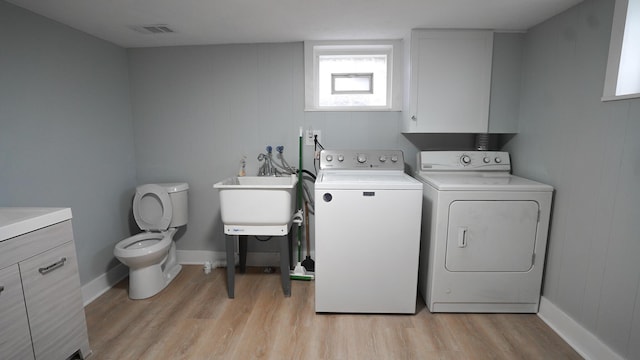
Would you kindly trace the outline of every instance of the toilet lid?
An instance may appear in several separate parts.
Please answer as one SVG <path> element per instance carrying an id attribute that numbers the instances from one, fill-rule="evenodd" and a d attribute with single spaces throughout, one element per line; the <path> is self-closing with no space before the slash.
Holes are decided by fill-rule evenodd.
<path id="1" fill-rule="evenodd" d="M 148 184 L 137 187 L 133 202 L 133 211 L 134 217 L 140 229 L 145 230 L 154 230 L 158 231 L 167 230 L 172 218 L 172 208 L 170 196 L 165 188 L 156 184 Z"/>

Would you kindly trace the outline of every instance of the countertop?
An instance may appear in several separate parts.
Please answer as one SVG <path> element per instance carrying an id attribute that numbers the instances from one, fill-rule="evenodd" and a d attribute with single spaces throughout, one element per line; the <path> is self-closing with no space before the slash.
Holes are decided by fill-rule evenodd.
<path id="1" fill-rule="evenodd" d="M 71 219 L 72 217 L 71 208 L 33 207 L 0 207 L 0 242 L 32 231 L 33 231 L 61 222 Z"/>

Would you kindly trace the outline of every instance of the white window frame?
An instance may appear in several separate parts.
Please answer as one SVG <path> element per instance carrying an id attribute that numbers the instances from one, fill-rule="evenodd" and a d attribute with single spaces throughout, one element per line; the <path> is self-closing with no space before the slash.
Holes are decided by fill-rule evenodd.
<path id="1" fill-rule="evenodd" d="M 621 67 L 626 63 L 638 64 L 634 71 L 640 72 L 640 56 L 636 53 L 629 58 L 625 57 L 625 49 L 631 42 L 636 48 L 640 37 L 638 30 L 640 27 L 640 23 L 636 23 L 633 27 L 627 28 L 629 1 L 634 1 L 634 5 L 640 6 L 640 0 L 616 0 L 615 6 L 607 66 L 602 101 L 623 100 L 623 99 L 640 98 L 640 93 L 633 93 L 621 94 L 619 90 L 619 76 Z M 633 39 L 629 34 L 633 34 Z"/>
<path id="2" fill-rule="evenodd" d="M 305 111 L 401 111 L 403 100 L 402 88 L 403 68 L 403 55 L 402 40 L 374 40 L 360 41 L 355 40 L 351 41 L 304 41 L 305 96 Z M 383 106 L 319 106 L 318 58 L 322 55 L 331 54 L 339 52 L 351 55 L 371 53 L 373 51 L 387 54 L 387 104 Z"/>

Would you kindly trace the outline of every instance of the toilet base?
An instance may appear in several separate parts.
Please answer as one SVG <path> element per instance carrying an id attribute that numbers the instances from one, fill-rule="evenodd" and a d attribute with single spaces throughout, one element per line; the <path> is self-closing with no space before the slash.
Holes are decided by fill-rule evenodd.
<path id="1" fill-rule="evenodd" d="M 165 271 L 166 286 L 167 285 L 179 274 L 182 268 L 183 267 L 179 264 L 175 264 L 169 271 Z"/>
<path id="2" fill-rule="evenodd" d="M 143 269 L 131 270 L 129 276 L 129 298 L 136 300 L 152 297 L 161 291 L 178 275 L 182 268 L 180 264 L 175 264 L 172 268 L 167 271 L 163 272 L 160 265 L 154 265 Z"/>
<path id="3" fill-rule="evenodd" d="M 129 298 L 136 300 L 152 297 L 161 291 L 178 275 L 182 268 L 182 266 L 176 262 L 175 243 L 172 242 L 171 247 L 167 256 L 161 263 L 143 268 L 135 269 L 130 268 L 129 279 Z"/>

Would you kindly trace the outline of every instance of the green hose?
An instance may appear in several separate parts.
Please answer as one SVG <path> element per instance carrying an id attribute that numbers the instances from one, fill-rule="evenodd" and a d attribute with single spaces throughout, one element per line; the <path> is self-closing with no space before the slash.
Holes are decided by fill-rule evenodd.
<path id="1" fill-rule="evenodd" d="M 302 130 L 299 136 L 299 164 L 298 171 L 297 204 L 297 209 L 302 209 L 302 195 L 303 197 L 302 179 L 303 157 L 302 158 L 303 150 L 303 143 Z M 301 253 L 301 245 L 302 227 L 302 223 L 298 226 L 297 237 L 297 244 L 298 262 L 302 262 Z M 307 214 L 303 214 L 303 216 L 307 216 Z"/>

